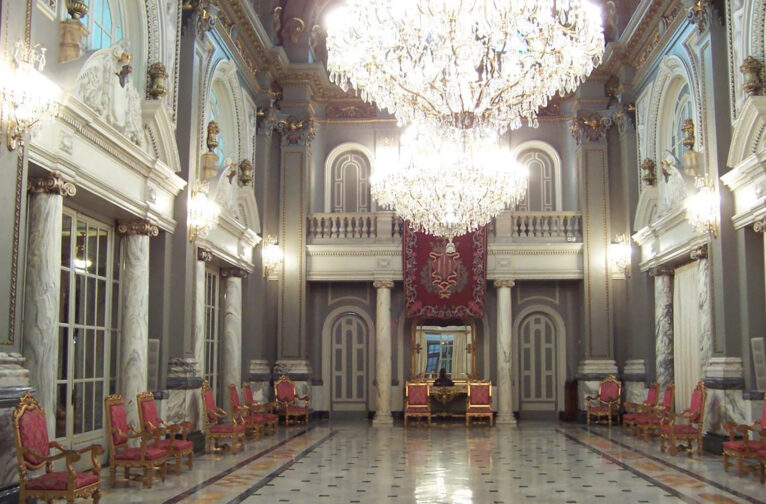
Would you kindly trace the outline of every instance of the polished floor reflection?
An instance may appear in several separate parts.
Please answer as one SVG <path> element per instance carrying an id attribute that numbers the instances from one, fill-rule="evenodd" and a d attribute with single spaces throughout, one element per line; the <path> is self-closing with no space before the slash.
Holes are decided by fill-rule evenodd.
<path id="1" fill-rule="evenodd" d="M 457 424 L 408 428 L 373 428 L 364 423 L 314 423 L 309 430 L 302 427 L 280 428 L 280 434 L 256 442 L 250 441 L 246 450 L 236 455 L 201 455 L 195 458 L 195 471 L 170 476 L 147 491 L 136 485 L 104 490 L 103 504 L 132 503 L 170 504 L 299 503 L 448 503 L 452 504 L 537 502 L 546 503 L 766 503 L 766 489 L 753 474 L 746 478 L 724 473 L 720 457 L 671 457 L 659 452 L 658 443 L 647 443 L 622 435 L 620 429 L 549 423 L 522 424 L 518 429 L 475 427 L 468 431 Z"/>

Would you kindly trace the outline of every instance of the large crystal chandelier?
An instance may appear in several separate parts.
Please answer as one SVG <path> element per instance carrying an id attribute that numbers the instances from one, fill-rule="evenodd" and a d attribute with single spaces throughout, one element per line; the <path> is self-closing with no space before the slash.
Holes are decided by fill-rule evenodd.
<path id="1" fill-rule="evenodd" d="M 498 133 L 521 127 L 523 119 L 536 126 L 537 112 L 556 92 L 572 92 L 600 62 L 604 46 L 600 9 L 586 0 L 346 0 L 327 17 L 328 69 L 332 80 L 343 88 L 354 87 L 362 98 L 392 112 L 402 125 L 426 119 L 440 125 L 476 132 L 489 128 Z"/>
<path id="2" fill-rule="evenodd" d="M 400 138 L 399 150 L 389 146 L 379 149 L 370 182 L 372 195 L 383 206 L 395 209 L 401 217 L 426 233 L 451 239 L 477 229 L 486 224 L 509 205 L 515 205 L 526 196 L 528 172 L 527 168 L 517 164 L 508 149 L 500 148 L 495 134 L 478 138 L 465 136 L 459 130 L 451 129 L 441 131 L 415 124 L 407 128 Z"/>

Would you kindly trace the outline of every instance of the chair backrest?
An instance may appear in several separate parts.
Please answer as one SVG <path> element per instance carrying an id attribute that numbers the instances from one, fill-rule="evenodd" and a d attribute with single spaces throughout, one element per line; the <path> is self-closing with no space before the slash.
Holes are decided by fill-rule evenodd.
<path id="1" fill-rule="evenodd" d="M 766 429 L 766 401 L 764 401 L 760 418 L 761 422 L 761 427 L 762 429 Z"/>
<path id="2" fill-rule="evenodd" d="M 242 408 L 242 404 L 235 384 L 228 384 L 228 390 L 230 401 L 231 406 L 235 413 L 240 412 L 238 411 Z"/>
<path id="3" fill-rule="evenodd" d="M 665 388 L 661 405 L 660 405 L 663 410 L 667 412 L 672 411 L 674 404 L 674 384 L 668 384 Z"/>
<path id="4" fill-rule="evenodd" d="M 294 382 L 286 375 L 283 375 L 274 383 L 275 397 L 278 402 L 285 403 L 289 403 L 294 401 L 296 396 L 296 391 Z"/>
<path id="5" fill-rule="evenodd" d="M 689 421 L 695 423 L 702 423 L 704 415 L 704 409 L 706 398 L 706 389 L 703 381 L 699 380 L 691 397 L 689 410 Z"/>
<path id="6" fill-rule="evenodd" d="M 20 470 L 27 469 L 33 470 L 38 469 L 44 464 L 43 460 L 30 453 L 22 454 L 22 449 L 27 448 L 42 456 L 46 457 L 50 455 L 49 441 L 45 413 L 32 394 L 26 393 L 21 398 L 14 411 L 13 418 L 13 427 L 16 445 L 17 455 Z"/>
<path id="7" fill-rule="evenodd" d="M 157 428 L 162 422 L 162 421 L 158 414 L 154 397 L 153 392 L 143 392 L 136 395 L 139 417 L 142 429 L 147 430 L 152 430 Z"/>
<path id="8" fill-rule="evenodd" d="M 659 393 L 659 384 L 656 382 L 650 384 L 647 393 L 647 398 L 645 404 L 653 406 L 657 404 L 658 397 Z"/>
<path id="9" fill-rule="evenodd" d="M 611 375 L 601 381 L 599 385 L 599 398 L 605 402 L 614 402 L 620 400 L 621 384 L 615 377 Z"/>
<path id="10" fill-rule="evenodd" d="M 406 384 L 406 400 L 408 405 L 429 405 L 429 384 L 426 382 L 412 382 L 408 381 Z"/>
<path id="11" fill-rule="evenodd" d="M 217 407 L 214 395 L 207 380 L 204 380 L 201 387 L 201 392 L 207 423 L 217 423 L 218 417 L 216 413 Z"/>
<path id="12" fill-rule="evenodd" d="M 104 400 L 107 420 L 108 438 L 111 447 L 119 446 L 127 443 L 129 430 L 126 410 L 122 396 L 118 394 L 108 395 Z"/>
<path id="13" fill-rule="evenodd" d="M 491 382 L 469 381 L 468 385 L 467 398 L 469 406 L 484 405 L 491 405 Z"/>
<path id="14" fill-rule="evenodd" d="M 250 404 L 255 403 L 255 402 L 251 386 L 250 386 L 249 382 L 244 382 L 242 385 L 242 390 L 244 398 L 246 404 Z"/>

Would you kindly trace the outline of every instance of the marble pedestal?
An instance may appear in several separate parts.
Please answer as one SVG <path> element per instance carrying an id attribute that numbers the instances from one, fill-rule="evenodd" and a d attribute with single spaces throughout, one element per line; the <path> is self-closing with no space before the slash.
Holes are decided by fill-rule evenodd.
<path id="1" fill-rule="evenodd" d="M 203 417 L 201 395 L 202 379 L 199 375 L 199 366 L 195 359 L 187 358 L 177 358 L 170 361 L 167 382 L 168 396 L 166 404 L 167 415 L 166 420 L 171 423 L 178 423 L 184 421 L 191 422 L 194 430 L 201 430 Z"/>
<path id="2" fill-rule="evenodd" d="M 17 464 L 12 425 L 12 414 L 21 396 L 33 390 L 30 384 L 30 372 L 22 366 L 24 359 L 20 354 L 0 352 L 0 487 L 6 487 L 18 482 Z M 46 411 L 47 416 L 55 418 L 55 411 Z"/>
<path id="3" fill-rule="evenodd" d="M 624 402 L 643 403 L 646 399 L 647 390 L 646 377 L 646 365 L 643 359 L 626 360 L 622 375 L 624 391 Z"/>
<path id="4" fill-rule="evenodd" d="M 265 360 L 250 360 L 249 367 L 248 380 L 250 384 L 253 394 L 255 400 L 259 402 L 268 402 L 273 400 L 273 393 L 271 383 L 271 367 L 269 361 Z"/>
<path id="5" fill-rule="evenodd" d="M 717 434 L 726 434 L 723 426 L 727 421 L 739 424 L 749 423 L 747 403 L 743 397 L 744 381 L 744 370 L 741 357 L 711 357 L 704 371 L 705 375 L 704 381 L 707 389 L 707 399 L 705 411 L 705 431 Z"/>
<path id="6" fill-rule="evenodd" d="M 578 386 L 578 410 L 585 411 L 586 405 L 585 396 L 597 396 L 600 381 L 610 375 L 617 376 L 618 372 L 617 366 L 615 360 L 601 359 L 587 359 L 579 362 L 577 374 Z"/>

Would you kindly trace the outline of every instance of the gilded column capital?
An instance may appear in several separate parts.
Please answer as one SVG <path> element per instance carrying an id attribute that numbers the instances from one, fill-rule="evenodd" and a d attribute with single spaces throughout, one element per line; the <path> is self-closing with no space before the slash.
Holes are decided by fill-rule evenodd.
<path id="1" fill-rule="evenodd" d="M 72 197 L 76 195 L 77 190 L 73 182 L 66 180 L 60 172 L 56 171 L 52 171 L 47 174 L 42 176 L 30 178 L 28 185 L 28 192 L 33 193 L 39 193 L 56 194 L 67 197 Z"/>
<path id="2" fill-rule="evenodd" d="M 221 276 L 225 278 L 246 278 L 249 274 L 249 272 L 241 268 L 235 267 L 230 267 L 226 268 L 222 268 L 220 271 Z"/>
<path id="3" fill-rule="evenodd" d="M 291 145 L 310 146 L 317 133 L 315 121 L 311 118 L 305 119 L 299 119 L 293 116 L 289 116 L 285 119 L 277 122 L 276 128 L 282 136 L 282 145 Z"/>
<path id="4" fill-rule="evenodd" d="M 675 272 L 673 268 L 666 266 L 661 266 L 653 268 L 649 269 L 649 274 L 651 277 L 668 276 L 673 276 Z"/>
<path id="5" fill-rule="evenodd" d="M 150 221 L 145 219 L 141 219 L 139 220 L 118 222 L 117 229 L 118 233 L 125 235 L 145 235 L 151 237 L 157 237 L 159 233 L 159 227 Z"/>
<path id="6" fill-rule="evenodd" d="M 690 255 L 690 260 L 695 261 L 708 258 L 708 249 L 707 245 L 701 245 L 691 250 Z"/>
<path id="7" fill-rule="evenodd" d="M 198 248 L 197 251 L 197 260 L 202 262 L 209 263 L 211 262 L 213 258 L 213 254 L 211 250 L 202 248 Z"/>
<path id="8" fill-rule="evenodd" d="M 570 131 L 578 146 L 585 142 L 598 143 L 602 143 L 606 141 L 607 132 L 613 124 L 613 119 L 610 117 L 606 117 L 597 112 L 586 115 L 577 115 L 570 126 Z"/>
<path id="9" fill-rule="evenodd" d="M 500 280 L 495 280 L 494 285 L 496 289 L 503 288 L 513 288 L 515 285 L 515 280 L 511 279 L 498 279 Z"/>
<path id="10" fill-rule="evenodd" d="M 373 283 L 373 287 L 377 289 L 384 288 L 390 289 L 393 288 L 394 284 L 394 280 L 375 280 Z"/>

